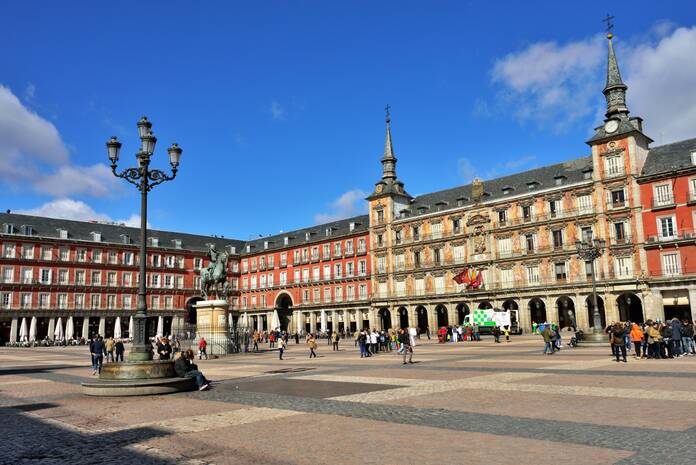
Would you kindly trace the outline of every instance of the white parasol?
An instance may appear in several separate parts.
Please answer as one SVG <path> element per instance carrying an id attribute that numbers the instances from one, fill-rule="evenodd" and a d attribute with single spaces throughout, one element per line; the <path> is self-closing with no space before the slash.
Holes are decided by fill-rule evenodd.
<path id="1" fill-rule="evenodd" d="M 25 342 L 28 338 L 28 332 L 27 327 L 26 318 L 22 318 L 21 326 L 20 327 L 19 336 L 20 342 Z"/>
<path id="2" fill-rule="evenodd" d="M 163 329 L 164 323 L 162 315 L 161 317 L 160 315 L 158 319 L 157 330 L 156 335 L 160 337 L 160 338 L 163 337 Z"/>
<path id="3" fill-rule="evenodd" d="M 54 333 L 55 340 L 61 342 L 64 338 L 63 327 L 62 322 L 62 318 L 60 317 L 59 316 L 56 322 L 56 325 Z"/>
<path id="4" fill-rule="evenodd" d="M 121 327 L 121 318 L 117 316 L 115 320 L 114 329 L 114 338 L 119 340 L 122 336 Z"/>
<path id="5" fill-rule="evenodd" d="M 74 317 L 70 316 L 67 321 L 66 325 L 66 329 L 65 331 L 67 340 L 71 340 L 73 338 L 74 334 L 74 325 L 73 318 Z"/>
<path id="6" fill-rule="evenodd" d="M 29 341 L 31 342 L 36 340 L 37 332 L 37 320 L 35 316 L 33 316 L 31 320 L 29 331 Z"/>
<path id="7" fill-rule="evenodd" d="M 322 333 L 326 333 L 327 331 L 327 318 L 325 310 L 322 309 L 321 312 L 320 320 L 321 324 L 321 331 Z"/>
<path id="8" fill-rule="evenodd" d="M 280 329 L 280 324 L 279 315 L 277 309 L 274 309 L 274 311 L 272 317 L 272 322 L 271 326 L 273 330 L 277 330 Z"/>

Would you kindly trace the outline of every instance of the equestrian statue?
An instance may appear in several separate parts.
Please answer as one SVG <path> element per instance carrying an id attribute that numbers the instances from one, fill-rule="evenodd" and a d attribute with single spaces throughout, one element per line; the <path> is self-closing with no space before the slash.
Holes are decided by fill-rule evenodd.
<path id="1" fill-rule="evenodd" d="M 210 244 L 207 256 L 211 261 L 206 269 L 201 270 L 201 291 L 205 298 L 207 298 L 212 295 L 225 299 L 229 296 L 231 289 L 230 283 L 227 280 L 227 263 L 230 255 L 225 251 L 219 252 L 216 248 L 214 244 Z"/>

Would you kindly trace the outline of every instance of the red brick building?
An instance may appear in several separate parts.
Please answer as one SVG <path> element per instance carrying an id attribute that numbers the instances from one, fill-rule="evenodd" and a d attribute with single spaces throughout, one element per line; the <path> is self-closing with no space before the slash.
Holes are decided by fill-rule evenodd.
<path id="1" fill-rule="evenodd" d="M 661 296 L 662 313 L 665 320 L 674 317 L 693 319 L 694 315 L 692 309 L 696 302 L 696 138 L 653 148 L 649 153 L 641 176 L 638 180 L 643 207 L 644 245 L 647 262 L 647 273 L 651 288 Z"/>

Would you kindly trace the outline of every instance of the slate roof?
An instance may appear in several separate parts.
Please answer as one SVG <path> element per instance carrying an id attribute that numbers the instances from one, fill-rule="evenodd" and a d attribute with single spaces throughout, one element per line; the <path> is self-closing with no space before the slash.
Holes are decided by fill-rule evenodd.
<path id="1" fill-rule="evenodd" d="M 268 248 L 265 250 L 274 250 L 289 247 L 320 242 L 348 235 L 353 235 L 361 233 L 367 233 L 369 226 L 369 219 L 368 215 L 362 215 L 310 227 L 282 233 L 276 235 L 259 238 L 245 243 L 243 254 L 246 254 L 246 246 L 250 245 L 250 250 L 249 254 L 259 253 L 264 251 L 264 242 L 268 242 Z M 326 236 L 326 229 L 331 228 L 331 232 L 330 236 Z M 284 237 L 288 237 L 288 246 L 284 245 Z M 355 225 L 353 231 L 350 230 L 351 223 Z M 306 233 L 309 233 L 309 240 L 306 240 Z"/>
<path id="2" fill-rule="evenodd" d="M 101 244 L 124 244 L 122 235 L 130 236 L 130 244 L 138 244 L 140 236 L 139 228 L 129 227 L 124 225 L 68 220 L 9 213 L 0 213 L 0 224 L 12 224 L 18 239 L 30 236 L 22 236 L 22 225 L 30 225 L 33 230 L 33 236 L 60 239 L 58 228 L 68 230 L 68 239 L 72 240 L 87 241 L 96 244 L 93 240 L 91 232 L 101 232 Z M 151 229 L 148 234 L 149 238 L 156 237 L 159 241 L 158 247 L 175 249 L 174 240 L 177 239 L 181 241 L 181 250 L 202 252 L 208 250 L 207 243 L 214 243 L 219 250 L 229 245 L 237 248 L 235 252 L 240 253 L 245 242 L 238 240 L 176 232 L 156 230 Z"/>
<path id="3" fill-rule="evenodd" d="M 588 156 L 564 162 L 493 179 L 483 181 L 484 196 L 481 201 L 499 200 L 507 196 L 512 196 L 549 188 L 556 185 L 556 177 L 564 177 L 563 184 L 576 183 L 585 180 L 584 173 L 592 170 L 592 156 Z M 443 210 L 457 207 L 457 199 L 464 199 L 462 206 L 471 205 L 475 202 L 472 199 L 472 184 L 461 186 L 415 197 L 409 207 L 410 212 L 407 216 L 411 217 L 420 215 L 419 208 L 423 207 L 427 208 L 422 214 L 432 213 L 439 209 Z M 537 183 L 535 188 L 530 189 L 527 184 L 533 182 Z M 508 194 L 504 194 L 503 188 L 511 190 Z M 439 202 L 443 207 L 438 208 Z"/>
<path id="4" fill-rule="evenodd" d="M 685 140 L 652 148 L 649 152 L 641 174 L 641 176 L 651 176 L 659 174 L 687 168 L 694 168 L 691 157 L 691 153 L 696 151 L 696 138 Z"/>
<path id="5" fill-rule="evenodd" d="M 267 251 L 328 240 L 338 237 L 366 232 L 369 226 L 367 214 L 266 237 L 262 237 L 251 241 L 244 241 L 226 238 L 150 229 L 147 237 L 160 239 L 158 247 L 175 249 L 174 240 L 181 240 L 181 250 L 204 252 L 208 250 L 208 244 L 213 243 L 219 249 L 229 246 L 235 247 L 237 254 L 246 255 L 264 252 L 264 242 L 268 241 Z M 0 213 L 0 224 L 12 224 L 19 241 L 28 236 L 22 235 L 22 226 L 29 225 L 33 230 L 33 236 L 59 239 L 59 229 L 68 230 L 68 239 L 72 240 L 87 241 L 94 244 L 92 232 L 101 232 L 101 244 L 124 244 L 122 235 L 129 236 L 131 245 L 138 244 L 140 235 L 139 228 L 129 227 L 123 225 L 58 219 L 10 213 Z M 326 228 L 331 228 L 331 236 L 326 236 Z M 284 237 L 289 237 L 288 246 L 284 245 Z M 250 245 L 250 253 L 246 252 L 246 245 Z M 305 239 L 305 233 L 310 233 L 309 240 Z M 354 224 L 354 230 L 350 230 L 350 223 Z"/>

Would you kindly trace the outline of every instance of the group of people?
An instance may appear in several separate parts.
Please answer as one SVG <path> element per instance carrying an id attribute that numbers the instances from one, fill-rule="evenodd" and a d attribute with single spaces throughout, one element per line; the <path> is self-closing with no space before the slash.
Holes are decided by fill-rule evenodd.
<path id="1" fill-rule="evenodd" d="M 612 348 L 612 353 L 618 363 L 621 358 L 622 362 L 627 362 L 627 353 L 633 348 L 635 359 L 658 359 L 675 358 L 696 355 L 696 345 L 694 339 L 694 326 L 692 321 L 674 318 L 666 322 L 649 320 L 642 324 L 629 322 L 615 322 L 608 326 L 605 330 Z"/>
<path id="2" fill-rule="evenodd" d="M 97 335 L 90 340 L 89 345 L 93 371 L 92 375 L 100 374 L 105 356 L 107 362 L 124 362 L 125 346 L 122 340 L 111 337 L 105 340 L 101 335 Z"/>

